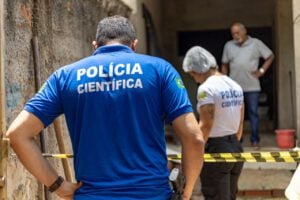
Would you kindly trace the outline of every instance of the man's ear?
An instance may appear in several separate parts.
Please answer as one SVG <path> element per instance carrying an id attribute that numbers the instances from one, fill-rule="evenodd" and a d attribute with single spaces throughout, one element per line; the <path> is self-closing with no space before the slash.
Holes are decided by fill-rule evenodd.
<path id="1" fill-rule="evenodd" d="M 136 38 L 131 44 L 131 49 L 134 51 L 136 51 L 137 47 L 138 40 Z"/>
<path id="2" fill-rule="evenodd" d="M 92 42 L 92 46 L 95 51 L 98 47 L 97 42 L 95 40 Z"/>

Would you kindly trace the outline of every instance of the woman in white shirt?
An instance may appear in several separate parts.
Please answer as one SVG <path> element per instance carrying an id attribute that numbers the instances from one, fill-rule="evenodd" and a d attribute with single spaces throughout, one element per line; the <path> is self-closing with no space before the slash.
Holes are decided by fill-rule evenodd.
<path id="1" fill-rule="evenodd" d="M 243 127 L 244 108 L 242 88 L 234 81 L 227 76 L 220 73 L 215 59 L 207 50 L 199 46 L 195 46 L 188 50 L 183 62 L 183 70 L 191 76 L 197 83 L 201 84 L 198 89 L 197 94 L 197 110 L 200 117 L 199 121 L 200 127 L 204 135 L 206 142 L 205 153 L 235 153 L 244 151 L 239 141 L 242 137 Z M 243 166 L 242 162 L 231 163 L 221 162 L 215 163 L 204 163 L 200 178 L 201 182 L 202 192 L 205 198 L 209 200 L 229 200 L 236 199 L 238 180 Z"/>

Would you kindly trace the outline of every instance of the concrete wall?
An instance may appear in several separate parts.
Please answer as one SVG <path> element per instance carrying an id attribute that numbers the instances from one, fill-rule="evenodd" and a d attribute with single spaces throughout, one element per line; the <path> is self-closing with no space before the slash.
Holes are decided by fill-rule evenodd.
<path id="1" fill-rule="evenodd" d="M 137 37 L 139 41 L 137 48 L 137 52 L 140 53 L 147 53 L 146 34 L 146 26 L 145 21 L 143 15 L 142 5 L 144 4 L 147 8 L 151 14 L 154 25 L 155 30 L 158 38 L 159 47 L 160 49 L 162 48 L 161 43 L 162 45 L 162 21 L 163 23 L 161 5 L 163 1 L 159 0 L 124 0 L 122 1 L 132 9 L 132 13 L 130 17 L 130 18 L 134 24 L 137 31 Z"/>
<path id="2" fill-rule="evenodd" d="M 44 82 L 53 71 L 59 67 L 82 58 L 92 53 L 91 41 L 95 38 L 96 27 L 99 20 L 104 17 L 110 15 L 117 14 L 129 16 L 131 11 L 124 3 L 119 0 L 91 0 L 87 1 L 73 0 L 66 1 L 62 0 L 51 1 L 33 0 L 5 0 L 5 7 L 5 77 L 6 99 L 6 118 L 8 126 L 23 107 L 25 102 L 35 94 L 34 80 L 33 59 L 31 43 L 31 39 L 34 35 L 38 36 L 41 72 L 41 81 Z M 13 153 L 10 149 L 9 154 L 7 185 L 9 200 L 38 200 L 42 199 L 40 187 L 35 179 L 25 170 L 16 157 L 11 154 Z M 57 142 L 55 136 L 53 127 L 51 126 L 45 130 L 46 145 L 47 152 L 54 153 L 58 153 Z M 55 168 L 63 175 L 62 167 L 59 160 L 49 159 Z M 68 153 L 72 153 L 71 145 L 68 145 Z M 65 141 L 69 141 L 65 131 Z"/>
<path id="3" fill-rule="evenodd" d="M 295 125 L 293 115 L 295 115 L 295 93 L 294 86 L 295 74 L 294 53 L 293 30 L 292 2 L 291 0 L 277 0 L 276 24 L 275 28 L 276 38 L 276 51 L 277 75 L 276 79 L 277 85 L 278 105 L 277 103 L 278 117 L 278 128 L 295 128 Z"/>
<path id="4" fill-rule="evenodd" d="M 299 138 L 300 138 L 300 95 L 299 97 L 300 91 L 300 43 L 300 1 L 298 0 L 293 0 L 293 18 L 294 38 L 294 47 L 295 61 L 295 70 L 294 77 L 298 77 L 295 80 L 295 106 L 294 108 L 295 114 L 297 133 L 298 138 Z M 300 140 L 298 139 L 298 146 L 300 145 Z"/>

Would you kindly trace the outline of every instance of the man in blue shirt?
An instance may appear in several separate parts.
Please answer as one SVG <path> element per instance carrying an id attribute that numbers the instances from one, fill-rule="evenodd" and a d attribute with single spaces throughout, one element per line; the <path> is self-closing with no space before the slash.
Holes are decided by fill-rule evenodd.
<path id="1" fill-rule="evenodd" d="M 153 200 L 169 199 L 172 193 L 169 186 L 164 126 L 165 120 L 171 123 L 182 144 L 182 164 L 186 182 L 183 199 L 190 199 L 194 185 L 202 167 L 203 159 L 203 137 L 193 113 L 191 105 L 185 88 L 178 73 L 169 63 L 162 59 L 135 53 L 137 42 L 133 25 L 125 18 L 120 16 L 106 17 L 99 22 L 96 36 L 95 51 L 93 55 L 61 68 L 54 72 L 48 79 L 40 91 L 25 105 L 24 109 L 14 121 L 7 132 L 12 147 L 24 165 L 36 178 L 63 199 L 90 200 L 95 199 L 100 200 L 115 199 L 138 200 L 142 199 Z M 61 114 L 65 115 L 66 120 L 73 147 L 75 175 L 78 183 L 65 182 L 42 156 L 36 144 L 32 142 L 32 138 Z"/>

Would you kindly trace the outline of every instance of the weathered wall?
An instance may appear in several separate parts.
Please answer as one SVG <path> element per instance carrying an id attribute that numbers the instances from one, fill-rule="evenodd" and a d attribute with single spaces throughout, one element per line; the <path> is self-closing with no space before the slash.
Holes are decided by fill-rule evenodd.
<path id="1" fill-rule="evenodd" d="M 48 0 L 5 0 L 5 42 L 6 40 L 5 63 L 6 107 L 6 114 L 7 124 L 9 125 L 23 107 L 25 102 L 35 94 L 34 80 L 33 58 L 31 43 L 31 39 L 34 35 L 38 36 L 41 72 L 41 77 L 42 83 L 56 68 L 84 57 L 92 53 L 91 43 L 95 36 L 97 22 L 103 17 L 114 14 L 118 14 L 129 17 L 131 10 L 119 0 L 58 0 L 54 1 Z M 42 199 L 37 182 L 23 167 L 15 156 L 11 155 L 13 153 L 10 149 L 9 156 L 7 184 L 8 188 L 8 200 L 15 200 Z M 52 153 L 58 153 L 57 143 L 53 129 L 51 125 L 46 131 L 46 144 L 47 152 Z M 60 160 L 49 159 L 54 166 L 63 174 L 62 168 Z M 69 145 L 68 152 L 70 153 L 71 149 Z M 64 139 L 69 143 L 68 137 Z"/>

